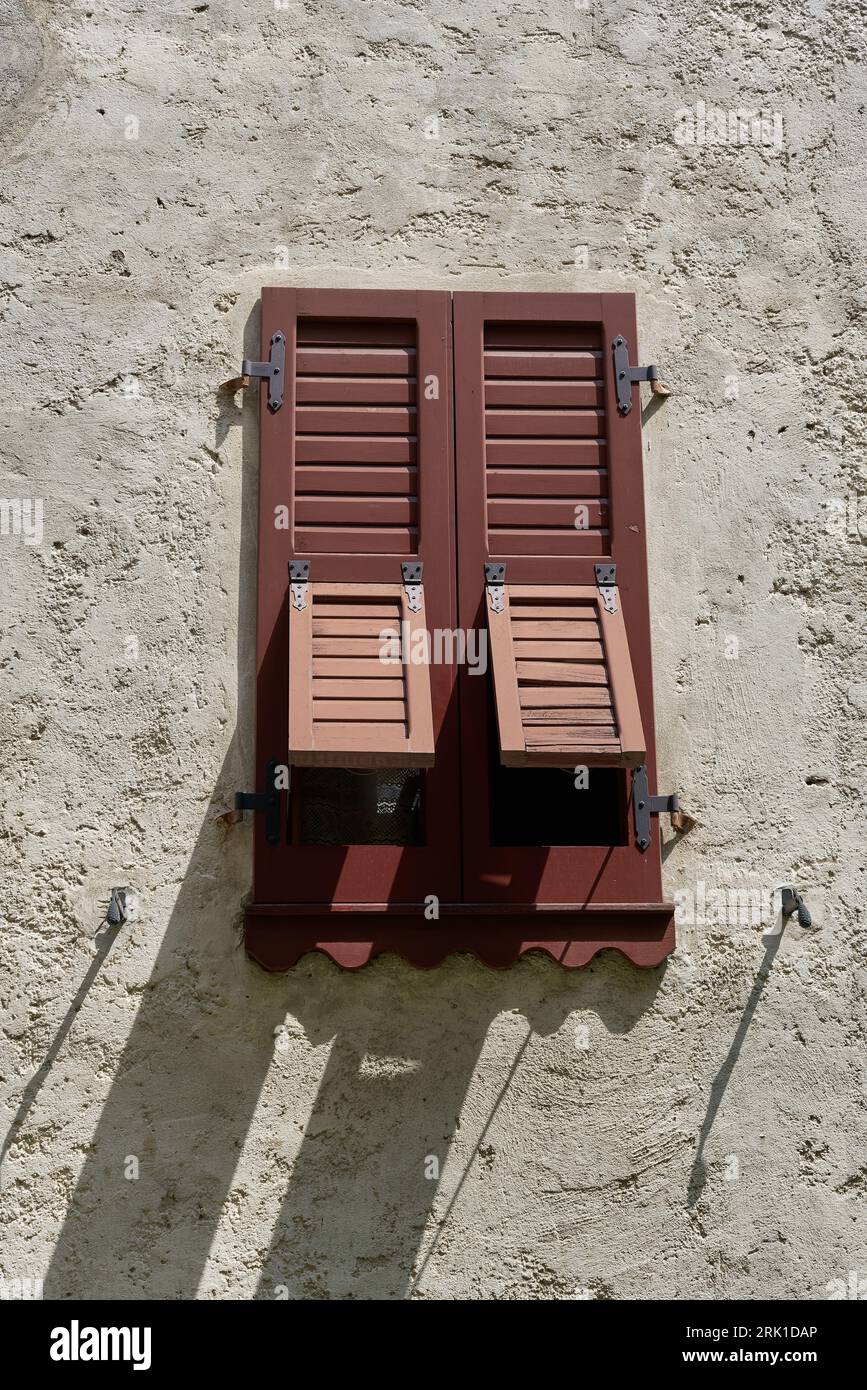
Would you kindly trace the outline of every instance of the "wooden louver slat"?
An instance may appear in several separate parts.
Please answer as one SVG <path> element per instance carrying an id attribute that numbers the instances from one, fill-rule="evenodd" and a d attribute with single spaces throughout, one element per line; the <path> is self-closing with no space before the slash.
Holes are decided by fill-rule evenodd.
<path id="1" fill-rule="evenodd" d="M 309 583 L 305 608 L 289 603 L 289 763 L 302 766 L 389 767 L 430 766 L 434 762 L 434 744 L 429 666 L 415 634 L 425 631 L 424 601 L 419 612 L 410 612 L 404 587 L 398 584 L 341 584 Z"/>
<path id="2" fill-rule="evenodd" d="M 486 605 L 502 763 L 513 766 L 637 765 L 647 757 L 642 725 L 622 611 L 608 612 L 594 586 L 538 585 L 506 586 L 502 612 L 495 612 L 489 595 Z"/>

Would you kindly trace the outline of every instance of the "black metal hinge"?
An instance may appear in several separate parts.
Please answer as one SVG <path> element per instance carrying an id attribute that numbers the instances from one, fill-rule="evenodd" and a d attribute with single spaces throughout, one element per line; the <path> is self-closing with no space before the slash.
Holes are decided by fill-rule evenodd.
<path id="1" fill-rule="evenodd" d="M 680 810 L 679 796 L 675 794 L 668 796 L 649 794 L 646 764 L 641 764 L 634 769 L 632 785 L 633 805 L 637 848 L 643 852 L 649 847 L 651 831 L 650 817 L 662 813 L 678 814 Z"/>
<path id="2" fill-rule="evenodd" d="M 280 835 L 280 794 L 276 787 L 276 774 L 279 764 L 275 758 L 267 764 L 266 780 L 267 790 L 261 793 L 235 792 L 235 809 L 243 811 L 248 810 L 263 812 L 265 816 L 265 839 L 270 844 L 278 844 Z"/>
<path id="3" fill-rule="evenodd" d="M 307 605 L 307 597 L 310 572 L 310 561 L 289 561 L 289 574 L 292 606 L 299 611 L 303 611 Z"/>
<path id="4" fill-rule="evenodd" d="M 595 576 L 603 606 L 607 612 L 615 614 L 618 610 L 617 604 L 616 569 L 616 564 L 596 564 L 594 568 Z"/>
<path id="5" fill-rule="evenodd" d="M 407 598 L 407 605 L 410 611 L 414 613 L 420 612 L 422 605 L 423 562 L 402 562 L 401 567 L 402 579 Z"/>
<path id="6" fill-rule="evenodd" d="M 268 383 L 268 407 L 274 413 L 281 408 L 283 401 L 285 370 L 285 355 L 286 339 L 283 331 L 277 331 L 270 340 L 269 361 L 259 361 L 243 358 L 240 376 L 224 383 L 222 389 L 228 392 L 234 392 L 242 386 L 248 386 L 253 379 L 266 379 Z"/>
<path id="7" fill-rule="evenodd" d="M 629 350 L 627 342 L 624 337 L 619 335 L 612 344 L 617 405 L 620 414 L 627 415 L 632 409 L 632 384 L 640 382 L 649 381 L 655 394 L 668 395 L 668 389 L 661 380 L 658 367 L 654 365 L 634 367 L 629 365 Z"/>
<path id="8" fill-rule="evenodd" d="M 506 567 L 504 563 L 485 563 L 484 567 L 486 591 L 489 599 L 492 611 L 496 613 L 503 612 L 505 604 L 505 587 Z"/>

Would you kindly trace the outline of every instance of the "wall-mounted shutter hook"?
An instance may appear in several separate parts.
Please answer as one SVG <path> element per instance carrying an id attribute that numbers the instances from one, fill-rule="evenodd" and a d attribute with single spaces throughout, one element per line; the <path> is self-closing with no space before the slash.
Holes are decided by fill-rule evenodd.
<path id="1" fill-rule="evenodd" d="M 672 827 L 680 834 L 688 833 L 697 823 L 694 818 L 680 808 L 679 795 L 649 795 L 647 768 L 644 763 L 634 768 L 632 786 L 633 807 L 637 848 L 643 853 L 649 846 L 651 835 L 651 816 L 666 813 L 670 814 Z"/>
<path id="2" fill-rule="evenodd" d="M 625 416 L 632 411 L 632 384 L 645 381 L 650 382 L 652 393 L 667 397 L 670 393 L 668 386 L 661 380 L 658 367 L 652 364 L 644 367 L 634 367 L 629 365 L 629 349 L 627 341 L 621 334 L 614 339 L 612 346 L 617 408 L 620 414 Z"/>
<path id="3" fill-rule="evenodd" d="M 812 926 L 812 917 L 804 902 L 800 893 L 794 887 L 782 887 L 781 892 L 781 908 L 784 920 L 788 920 L 793 914 L 797 913 L 799 924 L 804 927 Z"/>
<path id="4" fill-rule="evenodd" d="M 261 793 L 235 792 L 235 809 L 239 811 L 251 810 L 255 812 L 263 812 L 265 816 L 265 839 L 270 844 L 278 844 L 280 836 L 280 795 L 276 785 L 277 769 L 279 765 L 277 759 L 273 759 L 267 764 L 266 779 L 266 790 Z"/>
<path id="5" fill-rule="evenodd" d="M 242 387 L 250 386 L 255 378 L 268 380 L 268 407 L 274 413 L 282 407 L 284 389 L 286 337 L 282 331 L 277 331 L 270 340 L 269 361 L 260 361 L 249 359 L 242 359 L 241 375 L 222 384 L 221 389 L 232 394 Z"/>

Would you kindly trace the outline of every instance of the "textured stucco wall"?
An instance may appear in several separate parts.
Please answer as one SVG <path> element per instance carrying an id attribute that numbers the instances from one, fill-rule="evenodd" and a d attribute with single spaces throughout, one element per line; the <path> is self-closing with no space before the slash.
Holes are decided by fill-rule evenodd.
<path id="1" fill-rule="evenodd" d="M 811 1298 L 867 1266 L 863 1087 L 864 561 L 864 138 L 861 4 L 561 1 L 315 0 L 233 2 L 0 0 L 2 496 L 44 499 L 43 541 L 1 536 L 0 690 L 4 1149 L 0 1293 L 42 1278 L 46 1297 L 383 1297 Z M 237 921 L 250 874 L 250 828 L 215 822 L 251 776 L 256 408 L 214 392 L 257 342 L 257 296 L 262 283 L 635 290 L 644 359 L 661 362 L 675 394 L 646 425 L 646 471 L 661 779 L 703 823 L 665 861 L 669 893 L 802 886 L 816 915 L 813 930 L 687 919 L 667 968 L 642 974 L 611 953 L 571 975 L 536 956 L 499 975 L 462 956 L 425 975 L 388 956 L 352 976 L 313 956 L 288 976 L 266 977 L 238 948 Z M 780 113 L 782 145 L 680 146 L 677 110 L 697 102 Z M 99 901 L 115 883 L 137 890 L 138 919 L 94 941 Z"/>

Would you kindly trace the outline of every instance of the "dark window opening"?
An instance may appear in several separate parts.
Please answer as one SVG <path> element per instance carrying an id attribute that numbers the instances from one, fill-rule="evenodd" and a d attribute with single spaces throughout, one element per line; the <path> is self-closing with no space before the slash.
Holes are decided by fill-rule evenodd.
<path id="1" fill-rule="evenodd" d="M 492 699 L 489 706 L 489 758 L 491 801 L 491 845 L 503 847 L 626 845 L 627 841 L 626 806 L 626 776 L 623 768 L 592 766 L 587 769 L 587 787 L 577 786 L 575 769 L 506 767 L 500 761 L 495 710 Z"/>
<path id="2" fill-rule="evenodd" d="M 424 844 L 423 799 L 423 774 L 421 770 L 393 768 L 371 770 L 312 767 L 294 771 L 300 810 L 296 842 L 311 845 L 345 846 L 354 845 L 386 845 L 410 846 Z"/>

